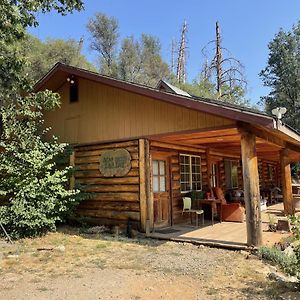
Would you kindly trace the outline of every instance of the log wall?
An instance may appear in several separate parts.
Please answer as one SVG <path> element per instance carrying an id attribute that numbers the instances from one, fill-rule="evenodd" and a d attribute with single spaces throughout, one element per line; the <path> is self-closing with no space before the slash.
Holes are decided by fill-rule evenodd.
<path id="1" fill-rule="evenodd" d="M 91 199 L 85 200 L 80 203 L 77 211 L 80 216 L 88 218 L 92 222 L 101 224 L 114 225 L 127 224 L 129 220 L 138 227 L 140 223 L 140 202 L 139 185 L 140 181 L 139 170 L 139 147 L 138 140 L 133 141 L 89 146 L 77 146 L 75 149 L 75 164 L 76 168 L 75 177 L 76 182 L 81 185 L 84 191 L 91 193 Z M 131 156 L 131 169 L 127 175 L 123 177 L 105 177 L 100 173 L 99 166 L 100 155 L 105 151 L 118 148 L 124 148 L 128 150 Z"/>

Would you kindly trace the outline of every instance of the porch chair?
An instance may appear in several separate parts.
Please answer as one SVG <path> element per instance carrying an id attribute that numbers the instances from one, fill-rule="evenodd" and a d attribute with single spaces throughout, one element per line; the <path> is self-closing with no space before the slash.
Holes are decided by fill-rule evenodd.
<path id="1" fill-rule="evenodd" d="M 202 215 L 202 225 L 204 225 L 204 211 L 202 210 L 196 210 L 191 208 L 192 206 L 192 201 L 190 197 L 183 197 L 183 206 L 182 215 L 187 212 L 188 213 L 194 213 L 196 217 L 196 225 L 198 228 L 198 219 L 199 215 Z"/>
<path id="2" fill-rule="evenodd" d="M 227 203 L 226 198 L 225 200 L 224 194 L 221 188 L 216 186 L 213 190 L 215 197 L 221 201 L 222 209 L 222 221 L 235 222 L 244 222 L 245 218 L 245 210 L 240 203 Z"/>

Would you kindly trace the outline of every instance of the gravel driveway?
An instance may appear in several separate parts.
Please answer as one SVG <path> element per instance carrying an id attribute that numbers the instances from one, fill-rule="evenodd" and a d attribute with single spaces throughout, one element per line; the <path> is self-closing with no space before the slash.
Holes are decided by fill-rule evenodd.
<path id="1" fill-rule="evenodd" d="M 247 299 L 276 299 L 280 295 L 287 289 L 267 279 L 269 267 L 253 256 L 237 251 L 230 251 L 186 244 L 143 239 L 137 240 L 98 234 L 88 235 L 80 234 L 78 230 L 68 229 L 57 233 L 52 233 L 40 238 L 23 240 L 10 247 L 0 247 L 2 255 L 0 273 L 1 277 L 0 286 L 0 299 L 94 299 Z"/>

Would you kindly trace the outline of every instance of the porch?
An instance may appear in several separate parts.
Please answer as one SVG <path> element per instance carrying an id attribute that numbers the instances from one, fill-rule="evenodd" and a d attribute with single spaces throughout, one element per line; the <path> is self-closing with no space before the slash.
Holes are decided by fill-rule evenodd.
<path id="1" fill-rule="evenodd" d="M 148 168 L 152 171 L 152 184 L 151 188 L 152 196 L 148 205 L 148 224 L 154 224 L 148 228 L 148 232 L 153 231 L 151 236 L 158 238 L 166 238 L 176 240 L 186 240 L 213 245 L 224 245 L 244 248 L 268 243 L 269 238 L 271 243 L 281 240 L 282 234 L 271 234 L 267 232 L 269 209 L 261 214 L 260 208 L 261 198 L 268 199 L 271 190 L 276 187 L 281 189 L 283 202 L 277 212 L 280 216 L 289 215 L 294 213 L 290 163 L 300 161 L 300 139 L 299 135 L 280 124 L 275 128 L 238 122 L 234 125 L 219 126 L 205 129 L 149 136 L 149 147 L 146 152 L 150 153 L 150 164 Z M 189 191 L 211 191 L 215 187 L 221 188 L 225 194 L 229 190 L 242 191 L 244 204 L 246 209 L 246 222 L 242 223 L 223 222 L 212 227 L 208 224 L 202 228 L 196 229 L 182 224 L 187 220 L 182 214 L 182 197 Z M 169 227 L 173 229 L 162 233 L 159 227 Z"/>
<path id="2" fill-rule="evenodd" d="M 197 227 L 187 222 L 170 227 L 161 229 L 158 229 L 151 233 L 150 237 L 153 238 L 172 241 L 193 243 L 195 244 L 238 250 L 245 250 L 250 248 L 247 245 L 247 232 L 246 223 L 228 222 L 217 222 L 212 226 L 211 221 L 206 219 L 204 224 Z M 268 227 L 270 216 L 281 220 L 285 220 L 283 207 L 283 203 L 278 203 L 268 207 L 267 210 L 263 211 L 261 215 L 262 221 L 262 244 L 270 246 L 281 241 L 283 239 L 289 236 L 290 234 L 286 232 L 272 232 L 268 231 Z"/>

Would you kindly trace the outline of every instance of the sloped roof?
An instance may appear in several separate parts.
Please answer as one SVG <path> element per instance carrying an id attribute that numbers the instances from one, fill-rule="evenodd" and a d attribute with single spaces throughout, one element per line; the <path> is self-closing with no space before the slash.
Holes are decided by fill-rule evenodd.
<path id="1" fill-rule="evenodd" d="M 38 81 L 34 87 L 34 91 L 46 89 L 57 91 L 61 85 L 65 82 L 68 76 L 72 75 L 127 91 L 156 99 L 160 101 L 166 102 L 194 110 L 208 113 L 238 121 L 246 122 L 259 125 L 270 128 L 274 128 L 274 119 L 264 113 L 252 110 L 241 106 L 228 104 L 222 101 L 197 97 L 186 96 L 164 92 L 150 87 L 130 82 L 123 81 L 79 68 L 61 63 L 57 63 L 45 76 Z"/>

